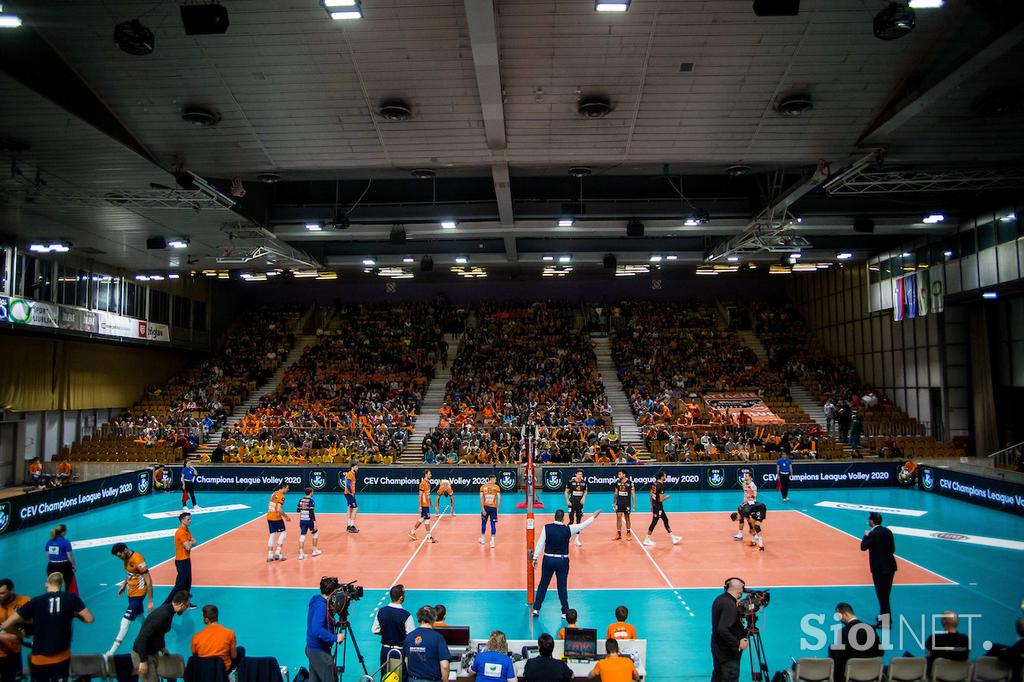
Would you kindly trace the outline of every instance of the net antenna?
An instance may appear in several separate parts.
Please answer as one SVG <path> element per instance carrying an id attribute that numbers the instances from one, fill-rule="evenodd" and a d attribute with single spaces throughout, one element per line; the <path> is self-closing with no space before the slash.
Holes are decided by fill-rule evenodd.
<path id="1" fill-rule="evenodd" d="M 543 507 L 543 503 L 537 499 L 535 481 L 535 454 L 538 431 L 536 424 L 527 424 L 522 426 L 520 432 L 524 458 L 525 500 L 517 504 L 517 508 L 527 510 L 526 534 L 527 604 L 533 604 L 535 585 L 535 570 L 533 564 L 533 554 L 536 542 L 535 519 L 534 509 Z"/>

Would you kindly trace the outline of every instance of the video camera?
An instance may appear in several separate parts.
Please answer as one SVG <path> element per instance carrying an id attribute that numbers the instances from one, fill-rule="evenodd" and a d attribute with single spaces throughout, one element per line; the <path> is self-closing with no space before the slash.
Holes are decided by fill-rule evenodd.
<path id="1" fill-rule="evenodd" d="M 756 614 L 762 609 L 767 607 L 770 602 L 770 594 L 769 590 L 756 590 L 744 589 L 744 595 L 741 599 L 737 601 L 737 607 L 740 617 L 744 619 L 748 622 L 748 626 L 752 626 L 756 621 Z"/>
<path id="2" fill-rule="evenodd" d="M 350 602 L 360 600 L 364 595 L 364 587 L 356 585 L 356 581 L 341 583 L 337 577 L 322 577 L 320 586 L 321 591 L 327 598 L 329 615 L 332 621 L 343 628 L 348 619 Z"/>

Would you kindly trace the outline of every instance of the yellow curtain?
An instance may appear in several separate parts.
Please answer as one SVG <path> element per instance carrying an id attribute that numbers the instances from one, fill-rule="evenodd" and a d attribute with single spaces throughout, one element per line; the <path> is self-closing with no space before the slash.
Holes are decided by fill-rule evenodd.
<path id="1" fill-rule="evenodd" d="M 0 333 L 0 409 L 15 411 L 66 409 L 90 409 L 128 406 L 137 401 L 147 387 L 162 383 L 182 369 L 194 358 L 193 354 L 183 351 L 39 338 L 32 335 Z"/>

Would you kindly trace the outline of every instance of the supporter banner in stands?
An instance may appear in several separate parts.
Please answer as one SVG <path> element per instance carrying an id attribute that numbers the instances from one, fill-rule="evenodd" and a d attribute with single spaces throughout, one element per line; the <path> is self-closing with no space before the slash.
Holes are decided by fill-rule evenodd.
<path id="1" fill-rule="evenodd" d="M 666 472 L 666 490 L 738 490 L 744 473 L 749 470 L 756 485 L 763 490 L 776 490 L 777 476 L 774 463 L 753 463 L 749 464 L 684 464 L 613 466 L 583 466 L 584 476 L 591 491 L 610 491 L 619 470 L 624 468 L 638 489 L 638 497 L 652 485 L 659 471 Z M 897 485 L 897 472 L 901 465 L 897 462 L 811 462 L 795 460 L 790 480 L 792 488 L 879 487 Z M 541 473 L 541 485 L 545 491 L 562 491 L 578 467 L 545 466 Z"/>
<path id="2" fill-rule="evenodd" d="M 0 297 L 0 321 L 12 323 L 55 328 L 59 327 L 59 313 L 57 305 L 18 298 Z"/>
<path id="3" fill-rule="evenodd" d="M 196 490 L 253 491 L 273 491 L 279 484 L 286 483 L 295 491 L 309 487 L 319 491 L 338 492 L 343 491 L 343 481 L 348 467 L 213 465 L 198 464 Z M 436 485 L 442 479 L 449 479 L 455 492 L 478 492 L 491 473 L 497 475 L 497 483 L 503 492 L 513 492 L 519 488 L 518 467 L 463 466 L 459 467 L 431 466 L 432 483 Z M 357 475 L 357 492 L 416 492 L 424 467 L 402 467 L 366 466 L 360 468 Z M 180 466 L 165 468 L 173 478 L 172 489 L 180 489 Z"/>
<path id="4" fill-rule="evenodd" d="M 930 313 L 942 312 L 944 306 L 943 281 L 938 278 L 932 281 L 929 269 L 924 269 L 892 280 L 893 292 L 893 310 L 894 320 L 898 321 L 924 316 Z"/>
<path id="5" fill-rule="evenodd" d="M 1017 483 L 951 470 L 921 465 L 919 469 L 919 485 L 922 490 L 1024 516 L 1024 485 Z"/>
<path id="6" fill-rule="evenodd" d="M 760 397 L 756 393 L 748 392 L 734 392 L 730 393 L 708 393 L 703 397 L 708 408 L 720 416 L 724 421 L 735 422 L 741 410 L 752 419 L 752 423 L 757 425 L 772 424 L 781 424 L 785 421 L 770 410 Z"/>
<path id="7" fill-rule="evenodd" d="M 149 494 L 151 487 L 151 471 L 147 469 L 74 484 L 60 488 L 29 492 L 22 495 L 0 500 L 0 535 L 36 525 L 62 519 L 69 515 L 86 511 Z"/>

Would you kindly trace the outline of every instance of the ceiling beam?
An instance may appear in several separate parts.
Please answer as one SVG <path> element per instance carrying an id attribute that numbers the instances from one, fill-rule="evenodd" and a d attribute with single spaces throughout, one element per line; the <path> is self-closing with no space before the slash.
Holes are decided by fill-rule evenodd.
<path id="1" fill-rule="evenodd" d="M 858 145 L 870 145 L 885 141 L 897 130 L 914 117 L 941 99 L 1012 49 L 1024 39 L 1024 20 L 1005 32 L 955 69 L 931 84 L 917 89 L 894 101 L 871 125 L 858 141 Z"/>
<path id="2" fill-rule="evenodd" d="M 488 145 L 490 150 L 504 150 L 506 146 L 506 139 L 502 89 L 500 78 L 496 15 L 493 0 L 465 0 L 465 6 L 475 71 Z"/>

